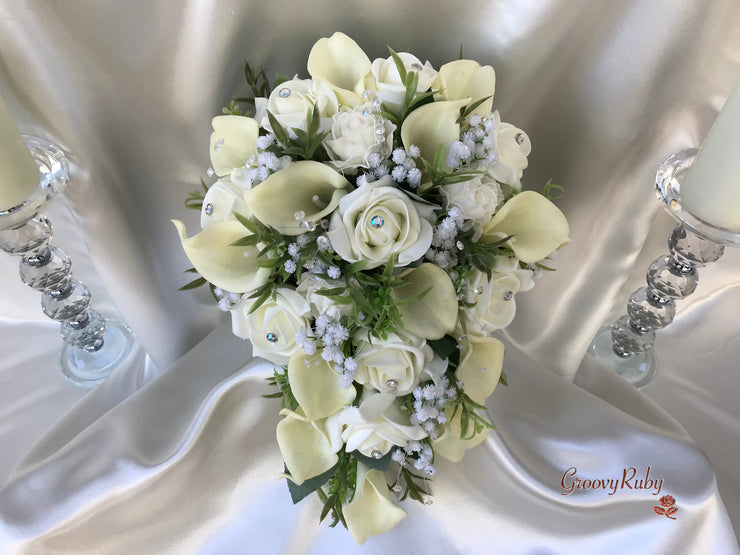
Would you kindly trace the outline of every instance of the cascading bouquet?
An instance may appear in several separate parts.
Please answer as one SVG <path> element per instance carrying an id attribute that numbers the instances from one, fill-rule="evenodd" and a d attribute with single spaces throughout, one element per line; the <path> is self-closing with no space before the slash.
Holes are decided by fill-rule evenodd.
<path id="1" fill-rule="evenodd" d="M 276 436 L 294 503 L 315 491 L 325 506 L 320 516 L 344 524 L 358 544 L 397 525 L 407 514 L 395 502 L 409 498 L 430 504 L 429 482 L 437 456 L 459 462 L 466 450 L 483 442 L 492 426 L 484 404 L 502 377 L 504 346 L 489 334 L 508 325 L 515 314 L 515 294 L 532 288 L 545 258 L 569 241 L 566 217 L 542 193 L 519 191 L 530 148 L 528 136 L 491 110 L 496 76 L 492 67 L 461 58 L 436 69 L 407 52 L 372 61 L 351 38 L 339 32 L 314 44 L 306 64 L 311 79 L 292 78 L 271 87 L 263 69 L 255 71 L 247 64 L 244 71 L 254 97 L 235 99 L 213 123 L 208 174 L 219 180 L 188 198 L 185 205 L 201 209 L 201 232 L 187 239 L 183 223 L 175 221 L 186 254 L 200 277 L 183 288 L 209 283 L 222 309 L 231 312 L 234 334 L 252 342 L 254 354 L 278 365 L 270 381 L 283 403 Z M 254 112 L 241 113 L 248 102 Z"/>

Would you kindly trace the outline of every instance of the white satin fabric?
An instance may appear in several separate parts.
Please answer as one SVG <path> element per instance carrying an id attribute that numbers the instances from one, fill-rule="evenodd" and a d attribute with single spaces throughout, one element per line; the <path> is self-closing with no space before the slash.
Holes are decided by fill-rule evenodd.
<path id="1" fill-rule="evenodd" d="M 0 91 L 22 130 L 56 140 L 73 161 L 68 196 L 50 209 L 57 244 L 71 254 L 76 276 L 89 284 L 97 307 L 122 315 L 140 339 L 136 354 L 102 386 L 86 395 L 66 385 L 56 370 L 58 330 L 40 314 L 38 296 L 17 280 L 17 261 L 3 254 L 0 261 L 0 553 L 594 553 L 738 553 L 734 529 L 740 529 L 740 381 L 738 377 L 740 354 L 740 252 L 730 250 L 719 262 L 699 272 L 703 281 L 656 343 L 661 364 L 657 381 L 640 393 L 583 356 L 601 322 L 623 310 L 628 293 L 641 285 L 649 262 L 663 253 L 672 222 L 653 198 L 652 183 L 657 165 L 671 152 L 699 144 L 740 75 L 740 5 L 734 0 L 529 1 L 413 2 L 241 2 L 236 0 L 133 2 L 0 0 Z M 466 56 L 496 67 L 496 105 L 505 119 L 527 130 L 534 147 L 524 185 L 537 189 L 549 178 L 567 188 L 559 204 L 571 223 L 572 244 L 553 262 L 558 269 L 517 299 L 518 316 L 506 335 L 509 388 L 499 388 L 489 402 L 497 433 L 458 464 L 439 463 L 432 506 L 404 503 L 409 515 L 398 527 L 358 548 L 344 530 L 318 526 L 319 501 L 312 497 L 294 507 L 278 474 L 282 466 L 274 435 L 278 403 L 262 398 L 270 365 L 250 358 L 250 345 L 234 337 L 206 291 L 178 293 L 187 263 L 169 219 L 175 216 L 196 230 L 199 215 L 186 212 L 181 202 L 205 174 L 210 118 L 234 95 L 243 94 L 242 59 L 265 64 L 272 73 L 305 74 L 305 61 L 312 42 L 339 29 L 352 35 L 371 57 L 386 56 L 385 44 L 412 51 L 437 66 L 456 57 L 462 42 Z M 590 489 L 563 496 L 562 475 L 573 466 L 581 479 L 613 479 L 631 468 L 664 481 L 660 493 L 623 487 L 613 493 Z M 675 520 L 654 513 L 660 496 L 675 497 Z"/>

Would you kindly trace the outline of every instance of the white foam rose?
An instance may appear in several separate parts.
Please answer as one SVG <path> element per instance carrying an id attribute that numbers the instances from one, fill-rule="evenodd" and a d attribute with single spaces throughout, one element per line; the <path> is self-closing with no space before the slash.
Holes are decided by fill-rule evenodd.
<path id="1" fill-rule="evenodd" d="M 379 58 L 372 61 L 371 71 L 375 79 L 377 88 L 376 95 L 391 111 L 399 112 L 404 99 L 406 89 L 393 57 L 389 57 L 385 59 Z M 418 73 L 418 82 L 415 93 L 419 94 L 428 90 L 437 77 L 437 72 L 428 61 L 424 64 L 414 55 L 406 52 L 401 52 L 397 54 L 401 60 L 406 71 L 414 71 Z"/>
<path id="2" fill-rule="evenodd" d="M 266 103 L 265 110 L 269 111 L 289 133 L 291 137 L 295 138 L 295 133 L 290 129 L 297 128 L 306 131 L 307 113 L 317 105 L 321 116 L 321 130 L 327 130 L 331 124 L 331 118 L 339 109 L 338 101 L 331 87 L 320 79 L 298 79 L 294 78 L 279 85 L 272 91 Z M 272 127 L 266 113 L 261 121 L 262 127 L 272 133 Z"/>
<path id="3" fill-rule="evenodd" d="M 334 302 L 326 296 L 317 292 L 322 289 L 330 289 L 338 287 L 342 287 L 346 285 L 344 281 L 338 280 L 326 279 L 310 272 L 304 272 L 301 277 L 296 290 L 299 294 L 303 295 L 309 303 L 311 307 L 312 315 L 316 317 L 321 314 L 325 314 L 333 320 L 338 320 L 342 316 L 348 315 L 352 309 L 352 305 L 348 304 L 338 304 Z"/>
<path id="4" fill-rule="evenodd" d="M 491 115 L 496 125 L 494 134 L 497 156 L 497 160 L 486 168 L 486 172 L 498 181 L 509 185 L 517 190 L 521 190 L 521 178 L 524 170 L 528 165 L 528 157 L 531 151 L 531 141 L 525 132 L 511 124 L 500 121 L 498 110 Z"/>
<path id="5" fill-rule="evenodd" d="M 359 407 L 349 407 L 327 418 L 326 427 L 328 434 L 332 439 L 331 449 L 339 450 L 344 442 L 346 452 L 358 451 L 366 456 L 375 458 L 387 454 L 393 446 L 405 446 L 411 440 L 420 440 L 429 435 L 418 425 L 411 425 L 408 413 L 401 410 L 400 399 L 390 394 L 376 392 L 366 387 Z"/>
<path id="6" fill-rule="evenodd" d="M 356 345 L 355 360 L 358 365 L 354 378 L 357 383 L 371 386 L 378 391 L 400 396 L 409 394 L 418 384 L 422 373 L 426 365 L 432 361 L 434 354 L 424 339 L 401 331 L 388 334 L 387 339 L 372 338 L 366 331 L 357 334 L 352 342 Z"/>
<path id="7" fill-rule="evenodd" d="M 434 216 L 434 207 L 412 199 L 402 191 L 394 186 L 391 176 L 385 176 L 374 182 L 366 184 L 345 196 L 339 202 L 338 208 L 333 214 L 328 235 L 336 252 L 346 261 L 353 262 L 364 260 L 368 261 L 366 268 L 371 269 L 385 264 L 392 256 L 397 257 L 397 266 L 405 266 L 421 258 L 429 248 L 432 239 Z"/>
<path id="8" fill-rule="evenodd" d="M 388 120 L 373 114 L 375 108 L 370 104 L 365 104 L 356 107 L 350 111 L 344 111 L 333 115 L 330 133 L 323 142 L 331 161 L 328 163 L 341 171 L 353 171 L 360 167 L 370 168 L 369 156 L 376 154 L 382 159 L 388 158 L 393 148 L 393 136 L 396 126 Z M 383 135 L 379 134 L 377 129 L 382 129 Z"/>
<path id="9" fill-rule="evenodd" d="M 497 208 L 504 198 L 501 187 L 495 179 L 488 175 L 475 175 L 475 177 L 467 181 L 445 185 L 441 189 L 447 201 L 446 209 L 449 211 L 452 207 L 457 207 L 462 210 L 466 218 L 481 226 L 489 223 Z"/>
<path id="10" fill-rule="evenodd" d="M 484 272 L 477 271 L 470 277 L 469 288 L 466 293 L 466 302 L 476 304 L 465 313 L 468 321 L 468 331 L 472 334 L 486 335 L 495 330 L 503 328 L 510 324 L 515 315 L 516 309 L 514 297 L 516 293 L 530 290 L 534 285 L 533 274 L 531 270 L 519 268 L 518 259 L 503 257 L 497 257 L 490 280 Z"/>
<path id="11" fill-rule="evenodd" d="M 231 308 L 233 333 L 239 337 L 251 340 L 253 347 L 253 356 L 264 358 L 278 365 L 286 365 L 292 356 L 300 350 L 295 338 L 297 332 L 308 327 L 311 312 L 309 304 L 302 295 L 287 287 L 277 288 L 275 298 L 270 298 L 250 314 L 255 300 L 243 298 Z"/>

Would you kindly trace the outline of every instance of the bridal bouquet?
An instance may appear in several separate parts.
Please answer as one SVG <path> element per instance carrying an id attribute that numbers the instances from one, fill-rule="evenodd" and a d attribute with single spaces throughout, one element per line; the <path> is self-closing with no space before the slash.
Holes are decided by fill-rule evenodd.
<path id="1" fill-rule="evenodd" d="M 566 217 L 542 194 L 520 190 L 530 148 L 528 136 L 493 111 L 494 69 L 464 58 L 452 61 L 436 69 L 407 52 L 372 61 L 351 38 L 339 32 L 316 43 L 307 58 L 308 79 L 297 77 L 270 85 L 265 74 L 246 65 L 245 76 L 254 96 L 236 99 L 214 119 L 210 147 L 212 185 L 190 195 L 185 205 L 201 209 L 201 232 L 188 238 L 182 223 L 175 221 L 184 250 L 200 277 L 184 288 L 208 283 L 222 309 L 231 313 L 234 334 L 252 342 L 254 354 L 277 365 L 270 382 L 283 403 L 276 438 L 285 463 L 284 474 L 294 503 L 315 492 L 323 504 L 322 517 L 344 525 L 359 544 L 397 525 L 407 514 L 397 503 L 408 498 L 430 504 L 429 482 L 439 456 L 454 462 L 485 439 L 492 425 L 486 415 L 486 400 L 502 380 L 503 344 L 489 334 L 510 324 L 515 314 L 515 295 L 533 288 L 535 276 L 548 268 L 540 262 L 569 241 Z"/>

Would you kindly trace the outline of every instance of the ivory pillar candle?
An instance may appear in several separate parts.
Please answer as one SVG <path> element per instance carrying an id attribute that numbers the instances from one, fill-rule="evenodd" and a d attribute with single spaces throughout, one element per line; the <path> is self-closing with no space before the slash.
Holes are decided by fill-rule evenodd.
<path id="1" fill-rule="evenodd" d="M 680 188 L 682 206 L 692 214 L 710 224 L 734 231 L 740 231 L 740 84 L 728 99 L 700 149 Z"/>
<path id="2" fill-rule="evenodd" d="M 18 205 L 30 197 L 39 185 L 40 175 L 37 165 L 21 136 L 2 98 L 0 98 L 0 210 L 6 210 Z"/>

